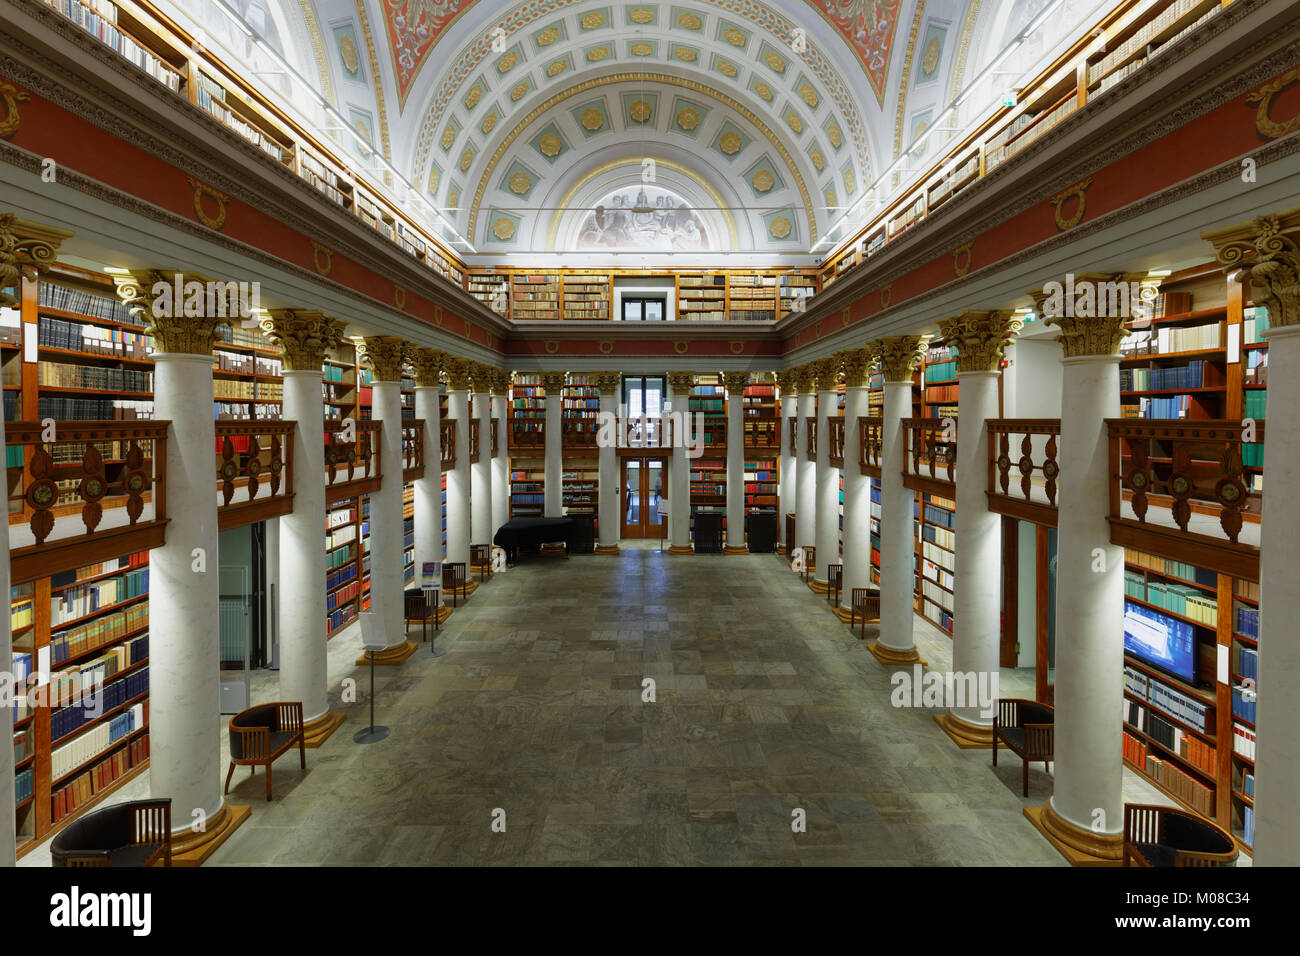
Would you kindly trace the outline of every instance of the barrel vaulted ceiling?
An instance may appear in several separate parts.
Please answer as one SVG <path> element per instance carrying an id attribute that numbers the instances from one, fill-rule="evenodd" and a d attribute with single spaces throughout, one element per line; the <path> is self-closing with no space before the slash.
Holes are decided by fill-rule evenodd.
<path id="1" fill-rule="evenodd" d="M 945 108 L 962 86 L 1046 0 L 526 0 L 223 0 L 300 72 L 352 129 L 325 128 L 364 167 L 367 148 L 380 152 L 480 254 L 587 251 L 739 251 L 804 253 Z M 220 32 L 226 19 L 201 0 L 174 0 L 173 6 Z M 246 44 L 249 64 L 256 69 L 257 47 Z"/>

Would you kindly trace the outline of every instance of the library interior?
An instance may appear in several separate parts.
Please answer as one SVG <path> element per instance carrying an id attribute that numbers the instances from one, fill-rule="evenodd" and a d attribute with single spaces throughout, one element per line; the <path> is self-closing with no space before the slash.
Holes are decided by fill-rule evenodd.
<path id="1" fill-rule="evenodd" d="M 12 609 L 0 622 L 0 696 L 12 717 L 13 749 L 0 748 L 0 861 L 8 866 L 1236 866 L 1300 865 L 1300 696 L 1281 689 L 1299 678 L 1300 530 L 1300 415 L 1267 421 L 1266 407 L 1300 410 L 1300 7 L 1284 0 L 7 0 L 0 8 L 0 350 L 9 529 L 0 566 Z"/>

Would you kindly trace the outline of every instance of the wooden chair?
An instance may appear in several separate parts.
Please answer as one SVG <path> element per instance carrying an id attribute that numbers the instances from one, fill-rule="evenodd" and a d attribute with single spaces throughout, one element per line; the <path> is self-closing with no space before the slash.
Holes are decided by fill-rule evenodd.
<path id="1" fill-rule="evenodd" d="M 467 570 L 465 562 L 444 562 L 443 569 L 443 588 L 453 597 L 453 607 L 457 606 L 457 591 L 459 590 L 463 598 L 467 599 Z"/>
<path id="2" fill-rule="evenodd" d="M 1231 834 L 1216 824 L 1193 813 L 1169 806 L 1126 804 L 1124 811 L 1123 866 L 1180 867 L 1234 866 L 1238 857 L 1238 847 Z"/>
<path id="3" fill-rule="evenodd" d="M 433 608 L 429 603 L 425 592 L 421 589 L 409 589 L 404 592 L 404 625 L 408 625 L 411 620 L 420 620 L 422 628 L 422 642 L 427 639 L 428 622 L 432 616 L 434 630 L 438 631 L 438 616 Z"/>
<path id="4" fill-rule="evenodd" d="M 470 565 L 478 570 L 480 583 L 484 582 L 486 577 L 492 574 L 492 546 L 488 544 L 470 544 Z"/>
<path id="5" fill-rule="evenodd" d="M 1054 735 L 1054 708 L 1050 705 L 1025 699 L 1000 699 L 997 703 L 997 712 L 993 721 L 993 733 L 992 764 L 996 767 L 999 740 L 1022 759 L 1022 784 L 1023 796 L 1028 797 L 1028 775 L 1030 762 L 1042 759 L 1046 771 L 1053 757 Z"/>
<path id="6" fill-rule="evenodd" d="M 275 702 L 256 706 L 234 715 L 229 726 L 231 759 L 224 790 L 227 794 L 236 765 L 249 765 L 255 777 L 255 767 L 262 764 L 266 769 L 266 800 L 272 799 L 272 775 L 271 766 L 274 760 L 290 750 L 296 742 L 300 753 L 300 766 L 305 769 L 305 741 L 302 702 Z"/>
<path id="7" fill-rule="evenodd" d="M 801 573 L 802 579 L 806 583 L 809 575 L 815 571 L 815 566 L 816 550 L 815 546 L 808 545 L 801 548 L 804 556 L 804 567 Z"/>
<path id="8" fill-rule="evenodd" d="M 865 639 L 865 624 L 869 621 L 880 621 L 880 594 L 878 590 L 870 588 L 851 588 L 851 608 L 850 629 L 854 626 L 856 620 L 861 618 L 860 633 L 860 639 Z"/>
<path id="9" fill-rule="evenodd" d="M 828 587 L 827 594 L 828 604 L 834 594 L 834 606 L 839 608 L 840 602 L 840 595 L 843 583 L 843 565 L 839 563 L 827 565 L 827 570 L 828 574 L 827 578 Z"/>
<path id="10" fill-rule="evenodd" d="M 55 867 L 147 867 L 161 864 L 168 867 L 172 866 L 171 817 L 171 797 L 113 805 L 88 812 L 62 829 L 50 844 L 51 865 Z"/>

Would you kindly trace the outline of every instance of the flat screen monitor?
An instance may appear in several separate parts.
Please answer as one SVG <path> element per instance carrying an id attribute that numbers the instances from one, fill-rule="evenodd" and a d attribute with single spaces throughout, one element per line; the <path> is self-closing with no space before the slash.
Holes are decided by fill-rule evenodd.
<path id="1" fill-rule="evenodd" d="M 1126 600 L 1124 620 L 1124 648 L 1145 662 L 1194 684 L 1196 676 L 1196 639 L 1192 625 L 1171 616 Z"/>

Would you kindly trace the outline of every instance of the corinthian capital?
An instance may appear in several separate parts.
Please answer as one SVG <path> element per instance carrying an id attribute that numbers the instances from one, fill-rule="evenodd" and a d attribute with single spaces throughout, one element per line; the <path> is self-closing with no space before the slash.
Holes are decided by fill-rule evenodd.
<path id="1" fill-rule="evenodd" d="M 1201 234 L 1215 246 L 1217 261 L 1230 270 L 1243 270 L 1240 278 L 1254 288 L 1253 299 L 1268 309 L 1270 326 L 1300 325 L 1300 205 L 1272 215 L 1258 218 L 1253 221 Z"/>
<path id="2" fill-rule="evenodd" d="M 259 322 L 260 330 L 280 349 L 285 371 L 320 371 L 328 349 L 341 345 L 345 323 L 315 310 L 280 309 L 271 311 L 268 316 Z"/>
<path id="3" fill-rule="evenodd" d="M 1011 338 L 1024 324 L 1009 311 L 992 310 L 988 311 L 969 311 L 940 323 L 941 333 L 947 343 L 956 345 L 958 349 L 958 372 L 995 371 L 999 369 L 1005 346 Z"/>
<path id="4" fill-rule="evenodd" d="M 416 385 L 423 387 L 437 387 L 440 383 L 440 377 L 447 355 L 440 350 L 424 347 L 412 349 L 408 359 L 409 363 L 413 370 Z"/>
<path id="5" fill-rule="evenodd" d="M 926 346 L 926 337 L 916 335 L 884 337 L 872 344 L 878 353 L 885 382 L 910 382 L 914 372 L 920 365 Z"/>
<path id="6" fill-rule="evenodd" d="M 363 360 L 371 368 L 375 381 L 386 382 L 401 382 L 402 368 L 408 361 L 411 345 L 399 336 L 371 336 L 363 338 L 359 351 Z"/>

